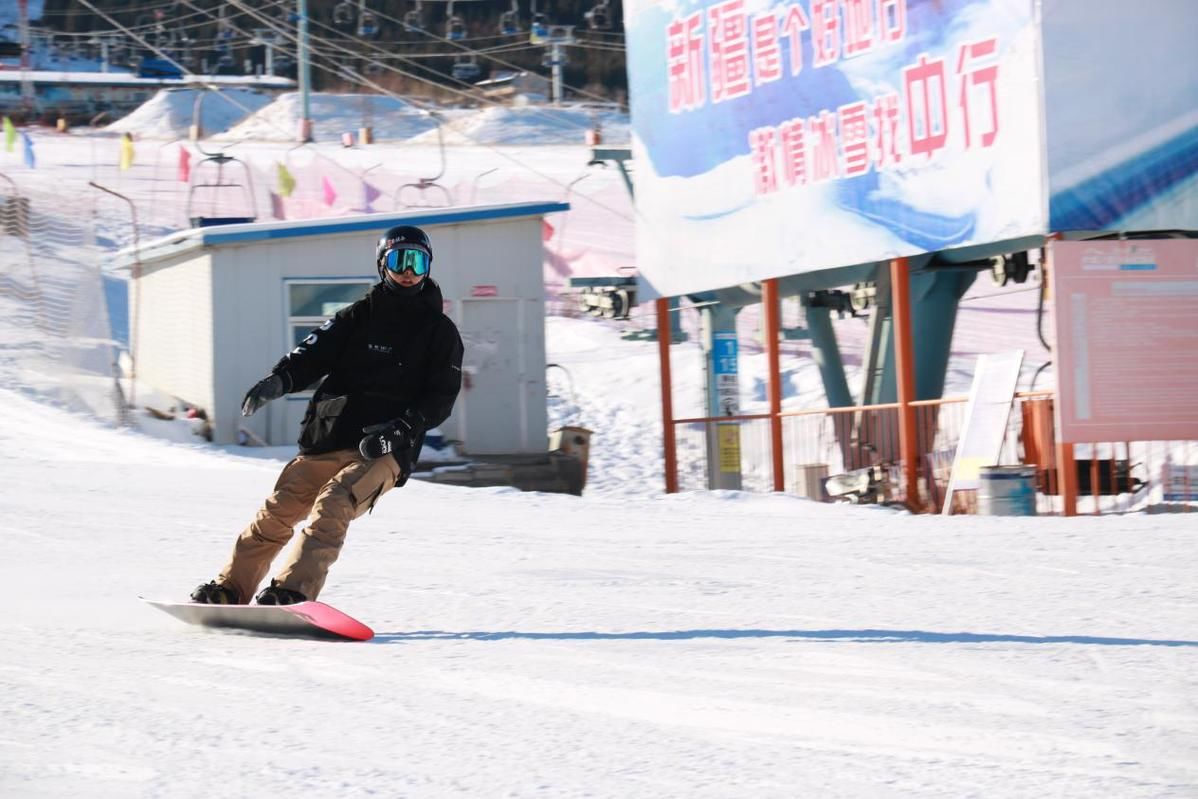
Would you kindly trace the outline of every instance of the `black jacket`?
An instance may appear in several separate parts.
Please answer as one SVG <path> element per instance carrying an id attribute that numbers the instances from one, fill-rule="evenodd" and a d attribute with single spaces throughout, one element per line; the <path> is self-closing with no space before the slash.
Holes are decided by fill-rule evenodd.
<path id="1" fill-rule="evenodd" d="M 462 341 L 454 323 L 442 312 L 442 292 L 430 277 L 419 294 L 408 298 L 391 293 L 380 282 L 364 298 L 343 309 L 310 334 L 299 346 L 280 360 L 272 371 L 281 376 L 288 392 L 305 390 L 324 377 L 307 407 L 298 444 L 302 454 L 316 454 L 342 449 L 356 449 L 364 434 L 363 428 L 415 413 L 419 430 L 410 455 L 418 455 L 424 431 L 441 423 L 449 416 L 461 386 Z M 394 453 L 402 468 L 411 466 L 399 452 Z"/>

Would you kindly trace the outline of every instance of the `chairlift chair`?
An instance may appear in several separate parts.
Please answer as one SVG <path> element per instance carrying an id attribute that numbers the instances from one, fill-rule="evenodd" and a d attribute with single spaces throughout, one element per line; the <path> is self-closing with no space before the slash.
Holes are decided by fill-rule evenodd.
<path id="1" fill-rule="evenodd" d="M 191 173 L 187 203 L 187 217 L 192 227 L 198 228 L 229 224 L 247 223 L 256 221 L 257 216 L 251 172 L 246 164 L 239 159 L 221 152 L 217 153 L 208 153 L 200 150 L 206 157 L 199 161 Z M 196 206 L 196 189 L 209 189 L 214 199 L 217 193 L 230 189 L 241 189 L 246 202 L 248 215 L 234 215 L 230 214 L 205 216 L 199 215 Z M 244 175 L 245 183 L 233 182 L 225 178 L 225 166 L 234 162 L 240 166 Z M 211 173 L 215 168 L 215 177 L 209 178 L 206 173 Z"/>
<path id="2" fill-rule="evenodd" d="M 511 10 L 501 13 L 499 27 L 501 35 L 514 35 L 519 33 L 519 15 L 518 0 L 512 0 Z"/>
<path id="3" fill-rule="evenodd" d="M 453 41 L 459 41 L 465 39 L 466 35 L 466 30 L 463 18 L 457 15 L 452 15 L 452 10 L 454 2 L 451 0 L 448 5 L 448 10 L 446 30 L 446 39 Z"/>
<path id="4" fill-rule="evenodd" d="M 404 13 L 402 20 L 404 30 L 407 32 L 414 32 L 423 30 L 422 9 L 422 4 L 421 0 L 416 0 L 414 8 Z"/>
<path id="5" fill-rule="evenodd" d="M 373 38 L 378 36 L 380 31 L 378 20 L 374 13 L 367 11 L 363 11 L 359 18 L 358 36 L 364 38 Z"/>
<path id="6" fill-rule="evenodd" d="M 583 14 L 590 30 L 609 30 L 611 27 L 611 20 L 608 0 L 604 0 L 600 4 L 595 6 Z"/>
<path id="7" fill-rule="evenodd" d="M 531 26 L 532 41 L 537 42 L 546 38 L 548 34 L 548 19 L 546 15 L 541 13 L 532 15 Z"/>
<path id="8" fill-rule="evenodd" d="M 481 74 L 481 69 L 477 63 L 473 55 L 461 55 L 455 57 L 451 72 L 453 79 L 461 81 L 475 81 Z"/>
<path id="9" fill-rule="evenodd" d="M 352 28 L 354 24 L 354 16 L 355 10 L 353 4 L 347 0 L 342 0 L 333 7 L 333 23 L 336 27 L 344 29 Z"/>

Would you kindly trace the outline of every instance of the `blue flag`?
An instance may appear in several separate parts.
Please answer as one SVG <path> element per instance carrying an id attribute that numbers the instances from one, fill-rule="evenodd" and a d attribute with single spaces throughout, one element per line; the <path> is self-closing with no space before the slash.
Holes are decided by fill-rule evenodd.
<path id="1" fill-rule="evenodd" d="M 30 168 L 36 168 L 36 162 L 32 140 L 26 132 L 21 132 L 24 148 L 23 153 L 25 165 Z"/>

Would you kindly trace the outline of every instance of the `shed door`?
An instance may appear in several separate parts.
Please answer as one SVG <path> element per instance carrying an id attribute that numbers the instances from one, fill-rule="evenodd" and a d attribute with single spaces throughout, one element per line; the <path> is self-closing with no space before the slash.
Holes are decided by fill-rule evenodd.
<path id="1" fill-rule="evenodd" d="M 464 378 L 470 387 L 464 390 L 460 402 L 461 437 L 469 454 L 493 454 L 522 452 L 527 449 L 528 426 L 525 390 L 526 386 L 524 340 L 520 301 L 512 299 L 462 299 L 461 332 L 465 348 L 463 363 Z"/>

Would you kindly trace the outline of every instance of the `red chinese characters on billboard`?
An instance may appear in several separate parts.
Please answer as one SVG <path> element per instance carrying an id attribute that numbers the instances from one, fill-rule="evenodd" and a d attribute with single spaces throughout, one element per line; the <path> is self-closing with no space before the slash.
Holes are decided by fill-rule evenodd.
<path id="1" fill-rule="evenodd" d="M 763 194 L 830 180 L 851 178 L 904 166 L 919 166 L 935 160 L 955 136 L 966 150 L 992 147 L 1000 134 L 1002 121 L 998 114 L 999 44 L 998 36 L 962 43 L 952 54 L 922 53 L 896 72 L 895 91 L 783 121 L 770 128 L 756 128 L 748 134 L 755 193 Z M 728 0 L 689 15 L 675 17 L 667 27 L 667 64 L 670 113 L 682 114 L 712 104 L 748 98 L 758 88 L 801 75 L 806 58 L 811 69 L 819 69 L 900 43 L 907 35 L 907 0 L 798 0 L 765 12 L 749 14 L 744 0 Z"/>
<path id="2" fill-rule="evenodd" d="M 701 107 L 704 103 L 706 82 L 704 68 L 702 22 L 702 12 L 697 12 L 687 17 L 674 20 L 668 27 L 667 62 L 670 112 L 677 113 Z"/>
<path id="3" fill-rule="evenodd" d="M 748 20 L 744 12 L 744 0 L 729 0 L 708 9 L 708 19 L 711 36 L 710 51 L 711 79 L 711 97 L 713 104 L 748 95 L 751 91 L 748 40 Z"/>

